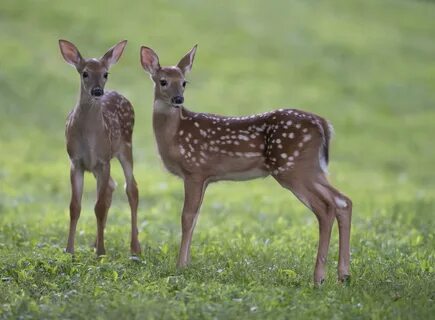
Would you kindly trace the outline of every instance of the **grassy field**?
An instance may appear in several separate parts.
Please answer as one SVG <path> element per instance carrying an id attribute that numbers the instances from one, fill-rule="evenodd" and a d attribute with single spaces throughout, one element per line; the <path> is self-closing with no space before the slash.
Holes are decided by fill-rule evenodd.
<path id="1" fill-rule="evenodd" d="M 268 319 L 433 319 L 435 314 L 435 146 L 435 3 L 427 1 L 396 0 L 320 1 L 190 1 L 58 1 L 2 0 L 0 8 L 0 319 Z M 193 258 L 190 268 L 178 272 L 175 267 L 180 233 L 179 222 L 183 196 L 182 183 L 164 171 L 157 154 L 151 129 L 152 83 L 139 64 L 139 45 L 149 45 L 159 53 L 162 64 L 173 64 L 196 43 L 200 44 L 186 94 L 186 105 L 196 111 L 241 115 L 282 107 L 297 107 L 323 115 L 334 124 L 336 133 L 331 148 L 331 182 L 354 200 L 352 239 L 352 282 L 347 287 L 336 282 L 337 232 L 335 227 L 330 249 L 328 279 L 319 290 L 311 283 L 318 236 L 315 216 L 272 179 L 238 183 L 220 183 L 209 187 L 193 240 Z M 140 189 L 139 226 L 143 254 L 138 261 L 129 259 L 130 215 L 119 164 L 112 166 L 118 186 L 109 216 L 106 234 L 107 256 L 98 261 L 89 247 L 97 232 L 94 213 L 95 181 L 87 176 L 82 214 L 78 226 L 76 258 L 64 254 L 69 218 L 69 164 L 64 145 L 64 122 L 78 95 L 79 76 L 60 56 L 57 40 L 61 37 L 75 42 L 84 56 L 99 56 L 122 38 L 130 41 L 118 65 L 112 68 L 108 88 L 116 88 L 131 100 L 136 109 L 135 146 L 135 173 Z"/>

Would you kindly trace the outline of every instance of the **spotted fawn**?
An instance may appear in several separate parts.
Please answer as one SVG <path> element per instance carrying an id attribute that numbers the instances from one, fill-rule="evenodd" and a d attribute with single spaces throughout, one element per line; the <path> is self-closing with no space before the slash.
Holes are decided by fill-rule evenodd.
<path id="1" fill-rule="evenodd" d="M 328 154 L 332 128 L 326 120 L 312 113 L 294 109 L 282 109 L 255 115 L 240 117 L 231 117 L 190 111 L 183 106 L 186 83 L 185 76 L 191 70 L 197 47 L 195 46 L 174 66 L 161 68 L 158 56 L 151 48 L 142 47 L 140 53 L 142 66 L 151 76 L 154 86 L 153 125 L 159 153 L 166 168 L 172 173 L 183 179 L 185 195 L 181 221 L 182 225 L 182 235 L 178 261 L 178 267 L 185 267 L 190 259 L 190 246 L 193 232 L 205 191 L 209 183 L 224 180 L 242 181 L 271 175 L 280 185 L 289 190 L 316 215 L 319 223 L 319 242 L 314 274 L 314 282 L 319 285 L 325 279 L 325 267 L 333 222 L 337 218 L 339 229 L 339 244 L 338 277 L 342 282 L 350 278 L 350 250 L 349 245 L 352 205 L 351 200 L 331 186 L 327 179 Z"/>
<path id="2" fill-rule="evenodd" d="M 131 253 L 140 254 L 140 247 L 138 239 L 137 221 L 138 191 L 133 173 L 132 137 L 134 122 L 134 111 L 130 102 L 117 92 L 103 92 L 107 80 L 109 67 L 118 61 L 128 41 L 122 41 L 107 51 L 101 58 L 84 59 L 74 44 L 65 40 L 59 40 L 60 50 L 66 62 L 74 66 L 79 74 L 81 87 L 78 102 L 68 116 L 66 126 L 66 140 L 67 150 L 70 160 L 70 174 L 72 193 L 70 205 L 70 224 L 68 240 L 66 251 L 74 254 L 74 241 L 77 223 L 80 215 L 83 189 L 84 172 L 88 171 L 93 173 L 97 181 L 97 200 L 95 206 L 95 213 L 97 221 L 97 235 L 95 244 L 97 255 L 105 255 L 104 238 L 104 230 L 115 184 L 110 175 L 110 160 L 115 157 L 119 160 L 123 169 L 126 181 L 126 191 L 131 211 Z"/>

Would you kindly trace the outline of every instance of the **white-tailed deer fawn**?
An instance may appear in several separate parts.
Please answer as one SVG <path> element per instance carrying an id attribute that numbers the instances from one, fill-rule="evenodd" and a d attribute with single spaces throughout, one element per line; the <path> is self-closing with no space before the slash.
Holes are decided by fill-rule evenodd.
<path id="1" fill-rule="evenodd" d="M 109 67 L 118 61 L 128 41 L 122 41 L 110 49 L 100 59 L 84 59 L 76 47 L 70 42 L 63 40 L 59 40 L 60 50 L 66 62 L 72 65 L 77 69 L 81 80 L 80 94 L 77 104 L 68 116 L 66 126 L 66 144 L 71 163 L 70 173 L 72 193 L 70 205 L 70 224 L 68 240 L 66 251 L 74 254 L 74 241 L 77 223 L 80 215 L 83 188 L 84 172 L 89 171 L 93 173 L 97 180 L 97 200 L 95 206 L 95 213 L 97 221 L 97 235 L 95 244 L 97 255 L 105 255 L 104 238 L 104 230 L 115 184 L 110 175 L 110 162 L 113 157 L 117 157 L 123 169 L 126 181 L 126 191 L 131 211 L 131 250 L 133 254 L 140 254 L 140 247 L 138 239 L 137 221 L 138 191 L 133 173 L 132 137 L 134 122 L 134 111 L 130 102 L 117 92 L 103 92 L 107 80 Z"/>
<path id="2" fill-rule="evenodd" d="M 294 193 L 298 199 L 314 212 L 319 222 L 319 240 L 318 251 L 314 274 L 314 281 L 317 285 L 325 279 L 325 267 L 333 222 L 336 217 L 339 227 L 339 253 L 338 276 L 341 281 L 349 279 L 350 273 L 350 251 L 349 244 L 352 206 L 351 200 L 338 191 L 329 184 L 326 176 L 329 142 L 332 129 L 326 120 L 314 114 L 294 109 L 283 109 L 256 115 L 241 117 L 230 117 L 189 111 L 183 105 L 186 73 L 191 70 L 196 50 L 196 45 L 180 61 L 176 66 L 161 68 L 157 54 L 148 47 L 141 47 L 141 62 L 144 69 L 150 74 L 154 84 L 153 126 L 161 159 L 168 170 L 184 180 L 185 199 L 182 215 L 182 236 L 178 262 L 178 266 L 182 267 L 188 264 L 190 257 L 190 244 L 205 190 L 209 183 L 221 180 L 246 180 L 272 175 L 281 185 Z"/>

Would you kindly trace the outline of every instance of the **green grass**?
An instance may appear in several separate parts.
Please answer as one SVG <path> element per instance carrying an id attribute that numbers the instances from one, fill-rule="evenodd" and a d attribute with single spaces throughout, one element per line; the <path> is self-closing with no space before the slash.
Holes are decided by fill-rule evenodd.
<path id="1" fill-rule="evenodd" d="M 435 132 L 435 3 L 427 1 L 339 1 L 152 1 L 110 2 L 5 0 L 0 3 L 0 319 L 60 318 L 215 319 L 298 319 L 302 318 L 367 319 L 430 319 L 435 315 L 435 218 L 435 151 L 433 139 Z M 311 282 L 318 235 L 316 217 L 271 179 L 239 183 L 220 183 L 209 187 L 194 236 L 192 267 L 178 272 L 175 267 L 180 231 L 179 222 L 183 196 L 182 182 L 165 172 L 157 155 L 151 128 L 152 83 L 139 65 L 139 47 L 143 44 L 155 48 L 164 64 L 173 64 L 196 43 L 200 43 L 186 95 L 186 103 L 192 110 L 239 115 L 260 112 L 284 106 L 302 108 L 331 119 L 337 133 L 331 147 L 330 181 L 354 200 L 352 239 L 352 283 L 347 287 L 336 282 L 337 232 L 334 228 L 329 259 L 328 281 L 319 289 L 314 288 Z M 88 175 L 76 242 L 77 254 L 74 259 L 63 253 L 67 235 L 69 194 L 68 161 L 64 145 L 64 119 L 76 100 L 79 77 L 61 58 L 56 40 L 61 37 L 75 42 L 84 56 L 98 56 L 122 38 L 130 41 L 118 65 L 113 67 L 108 87 L 117 89 L 131 100 L 136 109 L 135 145 L 135 173 L 140 189 L 140 239 L 144 253 L 139 262 L 129 259 L 129 211 L 119 164 L 113 166 L 114 175 L 119 184 L 109 215 L 106 236 L 107 257 L 97 260 L 89 247 L 97 232 L 93 210 L 95 182 Z"/>

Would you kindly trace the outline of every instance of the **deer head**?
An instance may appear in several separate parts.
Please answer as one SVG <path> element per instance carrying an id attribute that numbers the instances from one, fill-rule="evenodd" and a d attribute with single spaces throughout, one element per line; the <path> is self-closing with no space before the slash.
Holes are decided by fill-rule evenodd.
<path id="1" fill-rule="evenodd" d="M 184 92 L 187 82 L 185 79 L 186 74 L 191 70 L 197 47 L 196 44 L 178 63 L 176 66 L 166 67 L 161 67 L 160 65 L 158 56 L 151 48 L 143 46 L 141 48 L 141 63 L 143 67 L 150 75 L 154 83 L 155 93 L 155 99 L 160 100 L 169 106 L 178 107 L 182 105 L 184 101 Z"/>
<path id="2" fill-rule="evenodd" d="M 97 99 L 104 95 L 104 88 L 108 78 L 108 73 L 110 66 L 116 63 L 122 54 L 128 40 L 123 40 L 108 50 L 102 57 L 98 58 L 84 59 L 75 45 L 69 41 L 63 40 L 59 40 L 60 51 L 66 62 L 74 66 L 77 70 L 81 77 L 81 93 L 88 95 L 94 99 Z"/>

